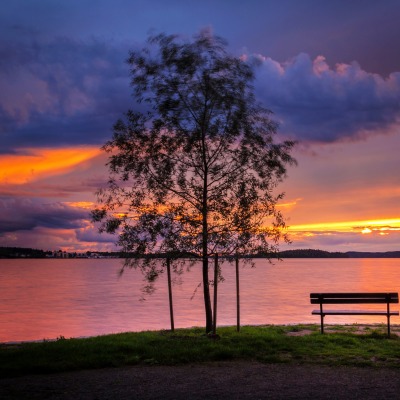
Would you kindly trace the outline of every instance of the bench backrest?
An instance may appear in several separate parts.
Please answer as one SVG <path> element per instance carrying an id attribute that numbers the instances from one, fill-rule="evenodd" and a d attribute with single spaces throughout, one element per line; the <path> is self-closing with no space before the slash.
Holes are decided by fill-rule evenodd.
<path id="1" fill-rule="evenodd" d="M 393 303 L 399 303 L 398 293 L 392 292 L 385 293 L 310 293 L 310 300 L 311 304 L 358 304 Z"/>

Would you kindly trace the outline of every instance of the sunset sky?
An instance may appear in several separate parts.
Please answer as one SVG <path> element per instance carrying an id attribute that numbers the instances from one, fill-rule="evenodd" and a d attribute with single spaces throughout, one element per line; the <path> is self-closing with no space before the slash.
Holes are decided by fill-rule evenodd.
<path id="1" fill-rule="evenodd" d="M 0 245 L 72 251 L 115 250 L 115 237 L 100 235 L 87 217 L 95 201 L 95 191 L 107 180 L 106 159 L 100 150 L 101 145 L 111 137 L 113 125 L 133 104 L 126 60 L 129 50 L 142 48 L 149 33 L 177 33 L 189 37 L 204 27 L 227 39 L 232 54 L 257 61 L 255 88 L 258 99 L 273 112 L 280 125 L 280 138 L 291 138 L 299 141 L 294 153 L 299 165 L 289 169 L 287 178 L 279 188 L 287 193 L 280 207 L 286 218 L 293 244 L 281 248 L 313 248 L 331 251 L 400 251 L 400 0 L 240 0 L 71 0 L 2 0 L 0 17 Z"/>

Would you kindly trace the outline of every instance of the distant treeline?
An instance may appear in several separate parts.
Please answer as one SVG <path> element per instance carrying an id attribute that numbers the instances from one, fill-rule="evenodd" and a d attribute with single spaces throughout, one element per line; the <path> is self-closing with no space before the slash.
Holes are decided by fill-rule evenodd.
<path id="1" fill-rule="evenodd" d="M 135 258 L 135 255 L 122 252 L 114 252 L 88 251 L 84 253 L 68 253 L 60 251 L 46 251 L 38 249 L 13 247 L 0 247 L 0 258 L 53 258 L 57 257 L 78 258 L 95 258 L 99 257 L 110 258 L 126 258 L 130 257 Z M 356 252 L 352 251 L 346 252 L 331 252 L 315 249 L 297 249 L 295 250 L 284 250 L 272 256 L 275 258 L 358 258 L 400 258 L 400 251 L 380 252 Z M 188 254 L 170 254 L 169 256 L 181 258 L 196 258 L 195 255 L 187 253 Z M 146 258 L 166 258 L 169 254 L 155 255 L 148 254 Z M 246 256 L 249 258 L 266 258 L 267 254 L 256 254 L 258 255 Z"/>
<path id="2" fill-rule="evenodd" d="M 346 254 L 351 258 L 400 258 L 400 251 L 390 251 L 388 252 L 348 252 L 344 254 Z"/>
<path id="3" fill-rule="evenodd" d="M 349 258 L 348 253 L 335 252 L 331 252 L 315 249 L 298 249 L 294 250 L 288 250 L 279 252 L 279 257 L 282 258 Z"/>
<path id="4" fill-rule="evenodd" d="M 0 247 L 0 258 L 27 258 L 25 257 L 34 258 L 43 258 L 47 257 L 47 255 L 53 253 L 49 251 L 45 251 L 38 249 L 29 248 L 11 247 Z"/>

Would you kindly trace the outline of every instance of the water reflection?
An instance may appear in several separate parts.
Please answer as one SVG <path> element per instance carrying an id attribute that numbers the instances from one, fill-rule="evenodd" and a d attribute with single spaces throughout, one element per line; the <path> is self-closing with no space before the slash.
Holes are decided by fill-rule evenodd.
<path id="1" fill-rule="evenodd" d="M 141 301 L 142 274 L 134 270 L 129 270 L 119 279 L 120 260 L 20 260 L 0 260 L 0 342 L 49 338 L 89 336 L 116 332 L 161 329 L 169 329 L 169 315 L 166 276 L 161 276 L 156 293 Z M 331 292 L 340 291 L 399 291 L 400 274 L 399 259 L 292 259 L 270 265 L 266 260 L 256 260 L 257 268 L 240 267 L 241 307 L 241 324 L 275 324 L 318 323 L 318 319 L 310 314 L 313 307 L 309 302 L 309 293 L 317 291 Z M 182 277 L 182 284 L 175 284 L 173 288 L 175 327 L 204 326 L 204 315 L 201 288 L 196 289 L 201 280 L 200 263 Z M 222 269 L 225 280 L 219 287 L 218 325 L 236 325 L 235 269 L 233 264 L 223 264 Z M 364 323 L 385 322 L 380 317 L 358 316 L 334 316 L 327 323 Z M 400 323 L 395 316 L 392 323 Z"/>

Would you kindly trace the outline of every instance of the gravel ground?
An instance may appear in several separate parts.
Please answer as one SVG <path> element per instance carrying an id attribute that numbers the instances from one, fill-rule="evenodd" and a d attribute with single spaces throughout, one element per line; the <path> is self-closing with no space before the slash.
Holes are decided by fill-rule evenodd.
<path id="1" fill-rule="evenodd" d="M 255 362 L 218 362 L 212 363 L 181 366 L 141 366 L 83 371 L 46 375 L 33 375 L 16 378 L 0 379 L 0 398 L 4 400 L 13 399 L 71 399 L 75 400 L 132 399 L 265 399 L 348 399 L 354 400 L 383 399 L 399 399 L 400 387 L 400 370 L 381 368 L 330 367 L 325 366 L 280 364 L 263 364 Z"/>

